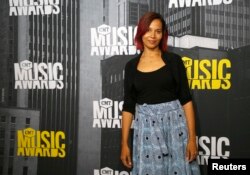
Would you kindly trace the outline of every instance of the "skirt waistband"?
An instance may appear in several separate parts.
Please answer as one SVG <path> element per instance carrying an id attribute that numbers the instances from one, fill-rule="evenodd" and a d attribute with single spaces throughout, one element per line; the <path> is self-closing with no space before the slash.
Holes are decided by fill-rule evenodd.
<path id="1" fill-rule="evenodd" d="M 143 112 L 148 112 L 153 113 L 151 112 L 158 114 L 165 113 L 172 110 L 182 109 L 182 105 L 180 104 L 179 100 L 172 100 L 174 101 L 167 102 L 156 104 L 145 104 L 147 103 L 141 104 L 136 104 L 136 112 L 140 112 L 145 113 Z"/>

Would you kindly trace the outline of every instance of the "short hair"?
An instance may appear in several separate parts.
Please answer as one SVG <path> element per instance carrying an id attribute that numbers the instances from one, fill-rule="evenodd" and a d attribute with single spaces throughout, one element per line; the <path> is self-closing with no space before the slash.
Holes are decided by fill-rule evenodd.
<path id="1" fill-rule="evenodd" d="M 137 31 L 135 38 L 135 44 L 137 49 L 141 51 L 143 51 L 144 48 L 142 40 L 142 36 L 148 31 L 150 25 L 153 20 L 158 19 L 161 21 L 162 25 L 162 29 L 163 35 L 159 45 L 160 50 L 165 51 L 167 50 L 167 45 L 168 33 L 165 21 L 162 16 L 158 13 L 154 12 L 147 12 L 141 17 L 138 24 Z"/>

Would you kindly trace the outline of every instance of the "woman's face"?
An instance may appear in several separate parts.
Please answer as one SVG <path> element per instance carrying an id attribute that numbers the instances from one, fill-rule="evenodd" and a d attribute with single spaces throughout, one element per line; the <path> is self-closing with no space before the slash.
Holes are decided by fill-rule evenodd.
<path id="1" fill-rule="evenodd" d="M 147 32 L 142 36 L 142 40 L 144 47 L 144 51 L 147 47 L 147 49 L 154 49 L 159 48 L 159 45 L 161 40 L 163 36 L 162 25 L 161 21 L 158 19 L 156 19 L 152 21 Z"/>

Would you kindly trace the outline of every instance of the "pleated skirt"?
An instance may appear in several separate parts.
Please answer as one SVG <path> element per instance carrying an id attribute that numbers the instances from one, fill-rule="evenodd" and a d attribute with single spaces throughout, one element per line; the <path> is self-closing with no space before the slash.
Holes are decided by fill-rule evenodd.
<path id="1" fill-rule="evenodd" d="M 188 138 L 188 134 L 186 120 L 184 112 L 179 100 L 157 104 L 150 104 L 136 105 L 136 111 L 134 125 L 133 148 L 133 164 L 132 175 L 200 175 L 199 166 L 196 161 L 188 162 L 186 159 L 186 147 Z"/>

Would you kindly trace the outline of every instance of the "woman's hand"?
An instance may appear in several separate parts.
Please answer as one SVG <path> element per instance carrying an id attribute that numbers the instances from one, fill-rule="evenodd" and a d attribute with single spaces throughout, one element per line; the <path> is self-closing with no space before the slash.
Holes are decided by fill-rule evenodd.
<path id="1" fill-rule="evenodd" d="M 198 151 L 197 150 L 196 140 L 195 139 L 191 140 L 189 139 L 187 144 L 186 151 L 186 160 L 190 162 L 196 159 Z"/>
<path id="2" fill-rule="evenodd" d="M 120 157 L 124 166 L 126 166 L 128 168 L 132 168 L 132 163 L 131 159 L 130 148 L 129 149 L 128 145 L 122 145 L 121 150 L 121 157 Z"/>
<path id="3" fill-rule="evenodd" d="M 186 160 L 190 162 L 196 159 L 197 154 L 198 152 L 196 143 L 196 139 L 195 122 L 195 117 L 193 105 L 192 101 L 190 101 L 183 105 L 183 107 L 185 114 L 187 122 L 188 132 L 188 141 L 186 149 Z"/>

